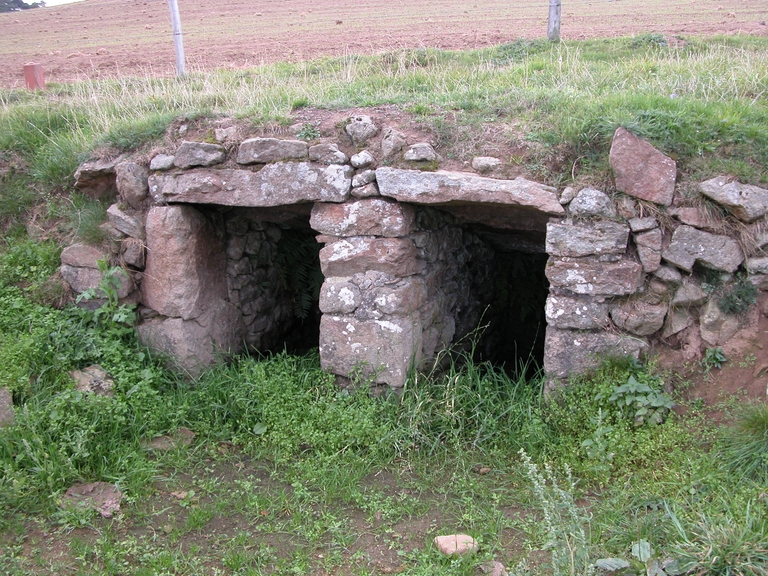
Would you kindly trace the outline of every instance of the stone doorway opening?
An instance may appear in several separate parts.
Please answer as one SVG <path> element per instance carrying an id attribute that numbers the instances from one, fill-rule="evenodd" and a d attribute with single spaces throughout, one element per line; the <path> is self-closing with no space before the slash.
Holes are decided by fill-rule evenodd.
<path id="1" fill-rule="evenodd" d="M 484 328 L 480 336 L 476 350 L 476 360 L 488 361 L 502 368 L 511 375 L 524 371 L 526 377 L 531 377 L 543 366 L 546 326 L 545 307 L 550 285 L 544 273 L 548 257 L 545 251 L 544 238 L 539 235 L 522 233 L 477 226 L 473 230 L 489 249 L 492 256 L 489 262 L 489 299 L 481 324 Z"/>
<path id="2" fill-rule="evenodd" d="M 300 206 L 274 208 L 242 208 L 222 209 L 227 263 L 227 277 L 229 300 L 240 309 L 244 330 L 243 342 L 248 350 L 263 353 L 287 352 L 301 355 L 318 346 L 320 324 L 319 293 L 324 279 L 320 268 L 319 251 L 321 246 L 316 239 L 316 232 L 309 227 L 310 206 Z"/>

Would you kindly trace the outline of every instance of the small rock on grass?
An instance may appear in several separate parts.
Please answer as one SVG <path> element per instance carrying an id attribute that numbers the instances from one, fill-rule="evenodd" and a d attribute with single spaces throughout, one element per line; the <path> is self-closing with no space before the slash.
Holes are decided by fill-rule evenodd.
<path id="1" fill-rule="evenodd" d="M 112 396 L 115 383 L 109 374 L 100 365 L 92 365 L 79 370 L 68 372 L 75 382 L 75 387 L 78 391 L 96 394 L 97 395 Z"/>
<path id="2" fill-rule="evenodd" d="M 91 483 L 74 485 L 67 490 L 62 498 L 62 507 L 65 508 L 76 506 L 85 506 L 93 508 L 103 517 L 110 518 L 120 510 L 120 503 L 124 494 L 114 485 L 104 482 L 95 482 Z"/>
<path id="3" fill-rule="evenodd" d="M 456 534 L 452 535 L 438 536 L 434 539 L 435 545 L 440 552 L 446 555 L 461 555 L 477 551 L 479 547 L 477 541 L 469 535 L 461 534 Z"/>
<path id="4" fill-rule="evenodd" d="M 6 388 L 0 388 L 0 427 L 13 425 L 15 417 L 11 392 Z"/>
<path id="5" fill-rule="evenodd" d="M 501 562 L 495 561 L 490 561 L 480 565 L 479 567 L 482 572 L 491 576 L 509 576 L 504 566 Z"/>
<path id="6" fill-rule="evenodd" d="M 186 427 L 179 427 L 174 434 L 160 436 L 152 439 L 147 445 L 150 449 L 162 452 L 169 451 L 181 446 L 187 446 L 191 444 L 192 440 L 195 436 L 195 433 Z"/>

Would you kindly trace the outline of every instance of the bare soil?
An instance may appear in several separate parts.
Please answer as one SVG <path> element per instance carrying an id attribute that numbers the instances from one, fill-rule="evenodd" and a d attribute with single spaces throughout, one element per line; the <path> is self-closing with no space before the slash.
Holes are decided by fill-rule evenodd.
<path id="1" fill-rule="evenodd" d="M 348 53 L 375 53 L 406 48 L 470 49 L 508 42 L 521 38 L 540 38 L 546 36 L 549 1 L 535 0 L 527 3 L 504 0 L 423 0 L 407 3 L 366 0 L 263 0 L 233 0 L 229 2 L 179 0 L 188 69 L 246 68 L 268 62 L 305 60 Z M 163 76 L 176 72 L 168 4 L 162 0 L 87 0 L 73 4 L 0 14 L 0 87 L 24 86 L 23 65 L 33 61 L 41 64 L 47 81 L 63 82 L 120 75 Z M 563 3 L 561 37 L 565 40 L 632 35 L 651 32 L 669 35 L 768 34 L 768 8 L 763 0 L 571 0 Z"/>

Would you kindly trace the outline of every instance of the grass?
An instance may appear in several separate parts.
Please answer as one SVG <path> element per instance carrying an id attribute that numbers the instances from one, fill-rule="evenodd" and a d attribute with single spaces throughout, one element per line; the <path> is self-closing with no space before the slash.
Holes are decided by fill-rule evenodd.
<path id="1" fill-rule="evenodd" d="M 531 148 L 521 163 L 548 183 L 607 182 L 605 158 L 615 126 L 627 126 L 677 158 L 684 181 L 726 171 L 753 185 L 768 182 L 768 52 L 765 38 L 696 39 L 672 48 L 652 36 L 555 45 L 523 41 L 471 52 L 416 50 L 265 66 L 253 71 L 192 74 L 184 79 L 125 78 L 55 86 L 45 93 L 0 91 L 0 215 L 4 240 L 0 249 L 0 385 L 13 391 L 17 423 L 0 431 L 0 566 L 4 574 L 382 574 L 475 574 L 478 563 L 499 558 L 516 574 L 586 574 L 601 557 L 629 559 L 642 541 L 653 545 L 653 560 L 673 558 L 689 572 L 703 574 L 766 574 L 764 414 L 746 415 L 725 433 L 699 409 L 681 417 L 666 409 L 638 419 L 643 402 L 670 405 L 663 374 L 640 364 L 609 362 L 556 395 L 543 398 L 541 380 L 512 377 L 489 364 L 470 362 L 471 354 L 457 354 L 443 371 L 413 374 L 399 397 L 379 398 L 338 389 L 320 368 L 317 355 L 244 357 L 206 371 L 194 383 L 178 377 L 138 344 L 130 324 L 132 311 L 111 300 L 103 310 L 51 307 L 61 238 L 100 242 L 104 205 L 70 193 L 75 166 L 94 150 L 151 152 L 173 121 L 226 114 L 259 126 L 288 123 L 294 108 L 339 108 L 394 104 L 433 128 L 444 155 L 466 160 L 475 153 L 489 124 Z M 61 510 L 59 498 L 72 482 L 114 481 L 126 495 L 120 515 L 108 520 L 86 510 Z M 115 395 L 101 398 L 76 391 L 68 372 L 97 362 L 115 378 Z M 436 534 L 467 532 L 482 542 L 477 556 L 442 558 L 430 542 Z M 193 443 L 163 452 L 147 448 L 148 440 L 183 427 L 195 431 Z M 628 411 L 620 403 L 629 393 L 641 404 Z M 33 223 L 44 234 L 33 239 L 27 233 Z"/>

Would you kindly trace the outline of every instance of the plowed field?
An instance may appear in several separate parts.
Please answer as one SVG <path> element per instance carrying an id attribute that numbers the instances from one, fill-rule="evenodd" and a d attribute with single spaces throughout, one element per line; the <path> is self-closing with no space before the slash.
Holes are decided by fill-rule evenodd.
<path id="1" fill-rule="evenodd" d="M 549 0 L 534 0 L 525 3 L 506 0 L 417 0 L 409 2 L 385 2 L 369 0 L 233 0 L 229 2 L 179 0 L 188 65 L 189 69 L 242 68 L 273 61 L 311 59 L 319 56 L 379 52 L 403 48 L 436 47 L 448 49 L 474 48 L 526 38 L 546 37 Z M 23 64 L 33 61 L 42 64 L 47 81 L 58 82 L 123 75 L 172 75 L 175 65 L 168 4 L 164 0 L 87 0 L 73 4 L 0 14 L 0 86 L 23 86 Z M 743 34 L 766 35 L 768 10 L 765 0 L 564 0 L 561 35 L 563 40 L 630 35 L 651 32 L 688 35 Z"/>

